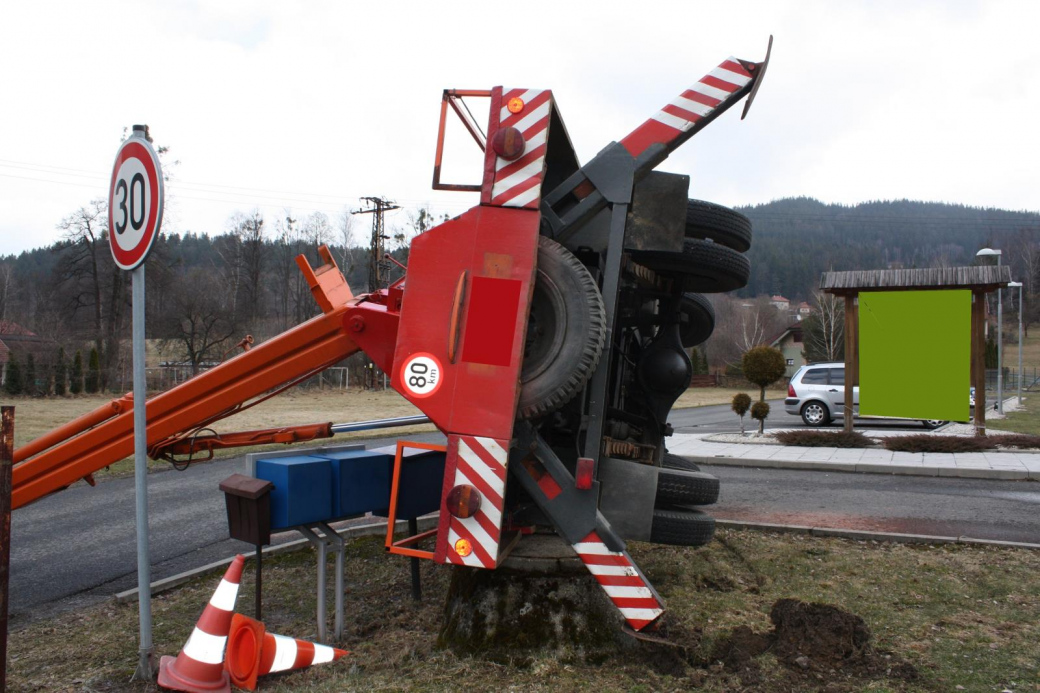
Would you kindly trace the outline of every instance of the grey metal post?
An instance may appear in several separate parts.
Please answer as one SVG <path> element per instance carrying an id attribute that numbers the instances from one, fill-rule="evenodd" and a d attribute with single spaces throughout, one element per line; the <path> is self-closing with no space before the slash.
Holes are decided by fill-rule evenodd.
<path id="1" fill-rule="evenodd" d="M 1020 282 L 1018 287 L 1019 291 L 1018 304 L 1018 374 L 1017 401 L 1020 408 L 1022 404 L 1022 387 L 1023 371 L 1022 350 L 1023 328 L 1023 321 L 1022 316 L 1023 307 L 1022 303 L 1023 297 L 1023 283 Z"/>
<path id="2" fill-rule="evenodd" d="M 152 681 L 154 673 L 150 589 L 150 563 L 147 486 L 147 434 L 145 368 L 145 265 L 142 261 L 132 272 L 132 333 L 134 446 L 138 583 L 140 632 L 139 660 L 135 674 L 136 678 Z"/>
<path id="3" fill-rule="evenodd" d="M 1003 383 L 1002 360 L 1002 293 L 1003 289 L 998 287 L 997 291 L 998 297 L 998 362 L 997 385 L 998 412 L 1003 415 Z M 998 261 L 997 263 L 998 269 L 1001 265 L 1002 254 L 997 255 Z"/>

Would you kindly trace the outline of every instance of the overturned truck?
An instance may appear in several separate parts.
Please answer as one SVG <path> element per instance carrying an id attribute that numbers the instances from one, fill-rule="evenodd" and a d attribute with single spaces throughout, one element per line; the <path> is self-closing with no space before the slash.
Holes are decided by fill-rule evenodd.
<path id="1" fill-rule="evenodd" d="M 334 434 L 330 425 L 219 435 L 203 430 L 215 423 L 362 350 L 389 376 L 392 387 L 421 410 L 447 438 L 437 529 L 387 544 L 392 553 L 491 570 L 538 527 L 550 527 L 571 546 L 633 631 L 644 631 L 660 620 L 665 605 L 624 549 L 626 539 L 695 546 L 711 540 L 714 520 L 694 507 L 714 503 L 719 481 L 666 449 L 669 410 L 691 381 L 692 369 L 687 349 L 705 340 L 714 328 L 714 313 L 703 294 L 738 289 L 748 281 L 751 228 L 747 218 L 723 207 L 689 198 L 689 176 L 653 170 L 674 150 L 746 96 L 745 115 L 768 67 L 768 54 L 762 63 L 728 58 L 622 140 L 608 145 L 587 164 L 579 164 L 551 90 L 532 89 L 446 90 L 443 95 L 433 187 L 480 192 L 480 204 L 414 239 L 405 275 L 385 289 L 355 297 L 325 247 L 319 268 L 297 258 L 323 314 L 148 400 L 148 452 L 156 458 L 180 454 L 196 459 L 218 447 L 305 440 Z M 133 452 L 132 406 L 126 396 L 16 451 L 12 503 L 17 508 L 68 485 Z M 439 181 L 448 108 L 457 114 L 485 155 L 480 185 L 451 185 Z M 491 99 L 486 135 L 460 101 L 478 97 Z M 388 505 L 392 528 L 401 483 L 402 443 L 398 447 Z"/>

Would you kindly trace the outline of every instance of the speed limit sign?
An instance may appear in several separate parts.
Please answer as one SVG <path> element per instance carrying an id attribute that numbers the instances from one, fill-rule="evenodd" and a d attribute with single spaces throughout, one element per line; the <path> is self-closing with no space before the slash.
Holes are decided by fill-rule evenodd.
<path id="1" fill-rule="evenodd" d="M 132 270 L 144 261 L 159 231 L 163 212 L 163 182 L 160 163 L 156 154 L 146 136 L 146 126 L 134 126 L 133 135 L 123 142 L 117 153 L 112 174 L 109 199 L 109 217 L 110 245 L 116 265 L 125 270 Z"/>

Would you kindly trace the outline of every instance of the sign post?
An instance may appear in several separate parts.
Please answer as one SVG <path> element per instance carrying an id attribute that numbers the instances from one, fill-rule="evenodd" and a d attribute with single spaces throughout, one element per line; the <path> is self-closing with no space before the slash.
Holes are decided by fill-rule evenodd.
<path id="1" fill-rule="evenodd" d="M 158 234 L 162 219 L 164 190 L 160 163 L 151 143 L 147 125 L 134 125 L 132 135 L 123 142 L 117 153 L 112 175 L 109 194 L 109 236 L 111 249 L 116 265 L 132 272 L 132 338 L 136 520 L 140 638 L 139 659 L 134 678 L 151 681 L 154 677 L 150 587 L 150 564 L 147 487 L 147 434 L 145 368 L 145 260 Z"/>

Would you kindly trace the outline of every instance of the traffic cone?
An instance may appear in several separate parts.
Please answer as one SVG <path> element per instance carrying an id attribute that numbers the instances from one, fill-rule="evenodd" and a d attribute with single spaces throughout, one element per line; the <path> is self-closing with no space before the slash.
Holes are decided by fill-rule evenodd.
<path id="1" fill-rule="evenodd" d="M 191 693 L 226 692 L 230 691 L 228 676 L 224 669 L 224 652 L 245 559 L 237 554 L 201 615 L 193 632 L 177 657 L 163 656 L 160 661 L 158 684 L 164 688 Z"/>
<path id="2" fill-rule="evenodd" d="M 236 687 L 247 690 L 256 690 L 258 677 L 266 674 L 299 669 L 336 660 L 350 653 L 343 650 L 289 637 L 267 633 L 263 623 L 237 613 L 232 618 L 228 642 L 226 665 L 231 681 Z"/>

